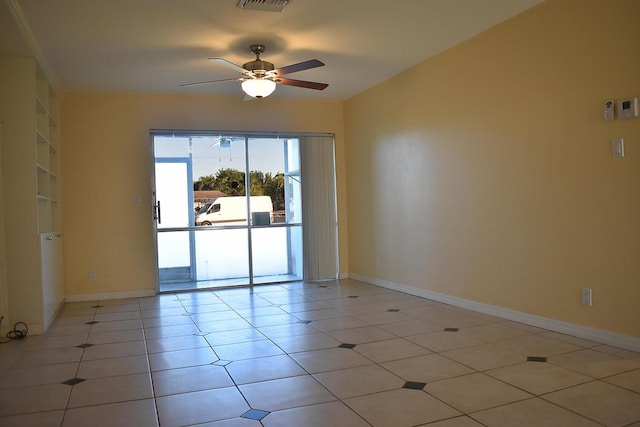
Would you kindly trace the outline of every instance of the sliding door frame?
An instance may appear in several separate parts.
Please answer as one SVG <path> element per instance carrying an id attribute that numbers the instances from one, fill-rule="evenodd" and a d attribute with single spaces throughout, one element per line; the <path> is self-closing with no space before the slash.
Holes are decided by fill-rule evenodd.
<path id="1" fill-rule="evenodd" d="M 158 248 L 158 218 L 155 169 L 155 165 L 158 161 L 155 155 L 154 141 L 157 136 L 188 138 L 191 145 L 191 137 L 224 135 L 226 137 L 244 138 L 245 156 L 244 162 L 245 172 L 245 194 L 247 205 L 247 212 L 250 212 L 250 193 L 251 189 L 249 144 L 249 139 L 298 139 L 300 144 L 309 137 L 316 137 L 331 138 L 334 142 L 334 133 L 284 132 L 238 131 L 213 130 L 150 129 L 152 168 L 152 176 L 153 230 L 154 246 L 157 254 Z M 195 220 L 193 191 L 189 191 L 189 202 L 190 218 L 188 227 L 171 229 L 175 231 L 189 231 L 191 268 L 192 276 L 196 274 L 195 245 Z M 248 284 L 242 286 L 255 287 L 254 278 L 252 237 L 252 229 L 266 227 L 261 225 L 255 226 L 249 220 L 246 227 L 247 231 L 248 255 Z M 188 169 L 188 180 L 190 184 L 193 180 L 193 160 L 190 152 L 189 157 L 179 158 L 160 158 L 162 163 L 181 162 L 186 162 Z M 300 222 L 289 224 L 276 224 L 269 227 L 288 227 L 287 233 L 291 233 L 290 226 L 301 226 L 304 234 L 304 224 L 301 217 Z M 161 292 L 160 285 L 158 258 L 154 256 L 157 292 Z M 238 228 L 236 225 L 226 227 L 216 227 L 217 230 Z M 302 208 L 304 211 L 304 199 L 309 197 L 302 194 Z M 337 241 L 337 215 L 334 227 Z M 332 172 L 335 187 L 335 162 Z M 303 253 L 303 266 L 307 254 Z M 290 150 L 289 146 L 285 144 L 285 151 Z M 340 268 L 336 265 L 336 276 Z M 303 241 L 301 247 L 306 247 Z M 288 191 L 287 185 L 284 192 Z M 303 280 L 307 280 L 303 275 Z"/>

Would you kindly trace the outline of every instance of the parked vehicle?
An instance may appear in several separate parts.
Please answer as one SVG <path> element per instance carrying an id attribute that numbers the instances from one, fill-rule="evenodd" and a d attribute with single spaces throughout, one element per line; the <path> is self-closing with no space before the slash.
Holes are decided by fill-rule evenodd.
<path id="1" fill-rule="evenodd" d="M 195 217 L 195 222 L 197 226 L 219 225 L 247 225 L 247 201 L 245 196 L 229 196 L 211 199 L 198 211 Z M 267 225 L 271 224 L 273 212 L 272 202 L 270 196 L 250 196 L 251 225 Z"/>

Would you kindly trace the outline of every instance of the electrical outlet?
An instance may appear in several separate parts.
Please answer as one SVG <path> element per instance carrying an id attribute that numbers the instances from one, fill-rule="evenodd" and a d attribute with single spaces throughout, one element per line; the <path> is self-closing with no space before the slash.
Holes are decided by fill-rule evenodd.
<path id="1" fill-rule="evenodd" d="M 582 288 L 581 291 L 581 301 L 582 305 L 588 306 L 592 306 L 592 289 L 588 288 Z"/>
<path id="2" fill-rule="evenodd" d="M 89 280 L 91 281 L 95 281 L 96 279 L 96 271 L 93 269 L 92 268 L 89 272 Z"/>

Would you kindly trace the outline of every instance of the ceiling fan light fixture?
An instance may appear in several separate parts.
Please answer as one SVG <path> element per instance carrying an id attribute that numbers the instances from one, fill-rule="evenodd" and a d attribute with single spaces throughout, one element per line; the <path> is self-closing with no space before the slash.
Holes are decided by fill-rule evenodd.
<path id="1" fill-rule="evenodd" d="M 266 97 L 273 93 L 276 87 L 276 82 L 268 79 L 259 78 L 257 79 L 251 79 L 243 81 L 241 85 L 244 92 L 248 95 L 254 98 L 261 98 Z"/>

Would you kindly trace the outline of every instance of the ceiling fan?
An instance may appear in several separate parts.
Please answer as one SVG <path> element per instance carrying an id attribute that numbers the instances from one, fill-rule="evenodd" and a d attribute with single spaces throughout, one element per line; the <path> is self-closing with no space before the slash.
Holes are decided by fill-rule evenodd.
<path id="1" fill-rule="evenodd" d="M 324 90 L 329 84 L 291 79 L 280 77 L 284 75 L 319 67 L 324 66 L 324 63 L 316 59 L 306 61 L 286 66 L 276 69 L 272 63 L 263 60 L 259 57 L 265 50 L 265 46 L 261 44 L 254 44 L 249 47 L 252 53 L 256 55 L 256 59 L 239 66 L 223 58 L 214 57 L 209 60 L 226 66 L 240 72 L 243 76 L 235 78 L 181 84 L 180 87 L 200 85 L 231 81 L 240 81 L 243 90 L 249 97 L 256 98 L 262 98 L 270 95 L 275 89 L 277 84 L 282 84 L 286 85 L 318 90 Z"/>

